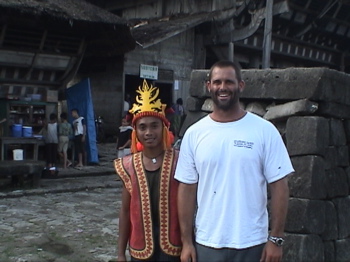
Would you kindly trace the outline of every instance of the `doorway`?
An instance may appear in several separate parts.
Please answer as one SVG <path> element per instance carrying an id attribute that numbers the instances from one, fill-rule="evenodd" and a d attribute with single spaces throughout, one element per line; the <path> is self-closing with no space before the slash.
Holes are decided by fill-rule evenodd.
<path id="1" fill-rule="evenodd" d="M 152 84 L 154 86 L 159 88 L 159 99 L 160 97 L 162 103 L 167 105 L 167 107 L 168 107 L 172 106 L 173 102 L 173 83 L 168 82 L 164 82 L 157 80 L 151 80 L 147 79 L 148 84 Z M 137 94 L 136 91 L 140 85 L 142 87 L 143 79 L 138 76 L 132 75 L 125 75 L 125 86 L 124 99 L 127 99 L 128 94 L 130 97 L 130 101 L 128 101 L 130 105 L 131 108 L 133 104 L 134 102 L 135 104 L 135 99 Z"/>

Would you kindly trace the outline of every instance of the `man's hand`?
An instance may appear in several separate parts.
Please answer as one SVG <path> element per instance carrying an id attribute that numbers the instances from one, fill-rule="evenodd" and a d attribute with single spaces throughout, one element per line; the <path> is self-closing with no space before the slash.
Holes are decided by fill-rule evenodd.
<path id="1" fill-rule="evenodd" d="M 181 262 L 196 262 L 196 250 L 193 244 L 188 244 L 190 245 L 183 245 L 181 255 Z"/>
<path id="2" fill-rule="evenodd" d="M 262 257 L 261 256 L 260 262 L 281 262 L 282 260 L 282 253 L 283 255 L 282 245 L 281 247 L 277 246 L 273 243 L 270 241 L 268 241 L 265 246 L 263 250 Z"/>

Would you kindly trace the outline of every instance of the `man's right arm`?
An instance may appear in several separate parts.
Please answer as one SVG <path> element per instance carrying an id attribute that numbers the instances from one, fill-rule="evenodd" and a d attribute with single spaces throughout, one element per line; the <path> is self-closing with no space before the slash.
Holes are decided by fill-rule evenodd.
<path id="1" fill-rule="evenodd" d="M 181 237 L 183 246 L 181 256 L 181 262 L 196 262 L 196 252 L 193 241 L 193 224 L 196 202 L 197 184 L 188 184 L 180 183 L 178 190 L 178 209 L 179 221 L 181 233 Z"/>

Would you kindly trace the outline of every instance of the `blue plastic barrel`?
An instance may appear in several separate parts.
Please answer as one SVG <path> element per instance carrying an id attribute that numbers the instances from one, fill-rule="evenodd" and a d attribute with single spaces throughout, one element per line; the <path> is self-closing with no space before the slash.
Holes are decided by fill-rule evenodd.
<path id="1" fill-rule="evenodd" d="M 24 137 L 32 137 L 32 127 L 30 126 L 23 126 L 22 131 L 23 138 Z"/>
<path id="2" fill-rule="evenodd" d="M 22 137 L 22 125 L 20 124 L 13 124 L 12 127 L 12 136 L 15 137 Z"/>

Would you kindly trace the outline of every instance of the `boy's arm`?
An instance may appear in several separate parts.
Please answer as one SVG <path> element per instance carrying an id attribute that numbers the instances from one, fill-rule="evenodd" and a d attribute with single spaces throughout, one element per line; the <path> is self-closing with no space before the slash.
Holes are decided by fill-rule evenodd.
<path id="1" fill-rule="evenodd" d="M 83 124 L 83 132 L 82 141 L 84 142 L 85 141 L 86 133 L 86 126 L 87 125 Z"/>
<path id="2" fill-rule="evenodd" d="M 130 147 L 131 143 L 131 139 L 130 139 L 123 145 L 123 149 L 129 147 Z"/>
<path id="3" fill-rule="evenodd" d="M 123 185 L 122 194 L 122 205 L 120 210 L 119 219 L 119 228 L 118 249 L 118 261 L 126 261 L 125 251 L 129 240 L 130 228 L 130 195 L 126 188 L 125 189 L 125 185 Z"/>

